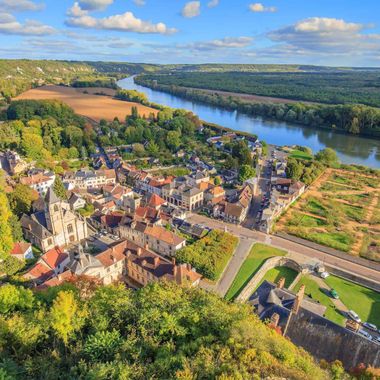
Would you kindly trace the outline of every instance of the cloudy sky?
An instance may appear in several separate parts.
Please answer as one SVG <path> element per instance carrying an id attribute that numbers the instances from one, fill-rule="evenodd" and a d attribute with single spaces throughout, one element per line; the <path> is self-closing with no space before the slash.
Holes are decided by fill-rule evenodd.
<path id="1" fill-rule="evenodd" d="M 214 62 L 237 63 L 298 63 L 355 66 L 380 66 L 380 0 L 262 0 L 258 2 L 246 0 L 203 0 L 197 1 L 171 0 L 0 0 L 0 58 L 30 58 L 86 60 L 105 60 L 162 63 L 205 63 Z"/>

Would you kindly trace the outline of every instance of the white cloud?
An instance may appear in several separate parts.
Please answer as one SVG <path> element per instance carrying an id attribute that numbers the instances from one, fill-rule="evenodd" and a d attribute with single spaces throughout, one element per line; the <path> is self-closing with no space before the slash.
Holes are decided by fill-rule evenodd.
<path id="1" fill-rule="evenodd" d="M 37 11 L 43 9 L 45 5 L 42 3 L 35 3 L 34 1 L 28 0 L 1 0 L 0 2 L 0 6 L 3 12 L 4 11 L 13 11 L 17 12 L 30 11 Z"/>
<path id="2" fill-rule="evenodd" d="M 134 3 L 139 6 L 144 6 L 146 4 L 145 0 L 133 0 Z"/>
<path id="3" fill-rule="evenodd" d="M 215 7 L 219 5 L 219 0 L 212 0 L 208 2 L 207 6 L 210 8 L 211 8 Z"/>
<path id="4" fill-rule="evenodd" d="M 123 14 L 119 14 L 101 18 L 97 18 L 90 16 L 88 11 L 82 9 L 78 3 L 75 3 L 73 7 L 68 12 L 69 17 L 66 21 L 67 26 L 86 28 L 90 28 L 104 30 L 111 30 L 127 32 L 163 34 L 171 34 L 176 32 L 177 30 L 173 28 L 168 28 L 165 24 L 160 22 L 155 24 L 149 21 L 145 21 L 135 17 L 132 12 L 127 12 Z"/>
<path id="5" fill-rule="evenodd" d="M 183 17 L 190 18 L 192 18 L 200 15 L 200 8 L 201 4 L 200 1 L 191 1 L 187 3 L 186 3 L 183 9 L 182 8 L 182 13 Z"/>
<path id="6" fill-rule="evenodd" d="M 0 13 L 0 34 L 27 35 L 49 35 L 55 33 L 55 29 L 53 27 L 46 25 L 34 20 L 26 20 L 24 24 L 18 22 L 14 16 L 8 13 Z"/>
<path id="7" fill-rule="evenodd" d="M 271 32 L 267 36 L 273 41 L 279 43 L 276 47 L 276 51 L 279 55 L 281 51 L 293 54 L 313 55 L 328 54 L 340 55 L 373 54 L 380 49 L 380 35 L 363 33 L 365 26 L 358 23 L 351 23 L 341 19 L 312 17 L 298 22 Z"/>
<path id="8" fill-rule="evenodd" d="M 267 12 L 272 13 L 277 11 L 277 8 L 272 6 L 266 7 L 268 6 L 265 6 L 261 3 L 253 3 L 249 5 L 249 9 L 253 12 Z"/>
<path id="9" fill-rule="evenodd" d="M 79 4 L 80 7 L 84 10 L 92 11 L 99 10 L 103 10 L 107 8 L 108 6 L 112 4 L 114 0 L 78 0 Z"/>
<path id="10" fill-rule="evenodd" d="M 198 47 L 203 50 L 209 48 L 242 48 L 248 46 L 252 43 L 253 39 L 253 38 L 249 37 L 245 37 L 244 36 L 240 37 L 226 37 L 222 39 L 216 39 L 211 41 L 201 42 L 197 44 L 193 44 L 196 46 L 200 46 Z"/>

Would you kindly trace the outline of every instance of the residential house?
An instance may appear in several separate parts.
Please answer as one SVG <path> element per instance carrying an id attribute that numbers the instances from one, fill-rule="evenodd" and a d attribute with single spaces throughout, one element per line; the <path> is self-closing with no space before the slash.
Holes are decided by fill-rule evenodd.
<path id="1" fill-rule="evenodd" d="M 34 257 L 32 249 L 32 245 L 30 243 L 22 242 L 16 242 L 13 247 L 12 251 L 10 252 L 11 256 L 12 256 L 20 260 L 31 259 L 35 258 Z"/>
<path id="2" fill-rule="evenodd" d="M 20 156 L 17 152 L 9 150 L 5 152 L 5 159 L 8 165 L 10 171 L 9 175 L 16 175 L 21 173 L 27 169 L 28 165 Z"/>
<path id="3" fill-rule="evenodd" d="M 44 196 L 46 195 L 47 191 L 54 183 L 56 177 L 54 173 L 52 172 L 45 171 L 43 172 L 39 172 L 35 174 L 31 174 L 25 177 L 20 178 L 20 183 L 29 187 L 38 192 L 39 196 L 43 197 Z"/>
<path id="4" fill-rule="evenodd" d="M 86 202 L 85 199 L 76 193 L 72 193 L 68 201 L 72 210 L 77 210 L 85 207 L 86 206 Z"/>
<path id="5" fill-rule="evenodd" d="M 118 233 L 121 238 L 125 238 L 132 241 L 141 246 L 146 246 L 160 254 L 167 256 L 175 256 L 176 252 L 186 245 L 186 240 L 172 232 L 161 226 L 146 224 L 148 223 L 142 222 L 131 221 L 119 226 Z"/>
<path id="6" fill-rule="evenodd" d="M 94 188 L 98 188 L 102 187 L 106 185 L 116 184 L 116 173 L 114 169 L 90 170 L 85 170 L 81 169 L 74 173 L 70 172 L 66 172 L 63 178 L 63 182 L 67 189 L 71 190 L 75 188 L 82 189 Z"/>
<path id="7" fill-rule="evenodd" d="M 58 198 L 51 187 L 49 188 L 44 200 L 43 205 L 44 209 L 29 215 L 24 214 L 21 218 L 21 224 L 25 239 L 38 247 L 45 252 L 57 246 L 66 246 L 80 241 L 88 236 L 88 233 L 86 221 L 79 215 L 72 211 L 69 203 Z"/>

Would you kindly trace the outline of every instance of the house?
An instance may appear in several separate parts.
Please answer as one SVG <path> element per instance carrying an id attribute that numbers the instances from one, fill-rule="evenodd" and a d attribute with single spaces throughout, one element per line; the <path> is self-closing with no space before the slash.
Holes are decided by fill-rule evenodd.
<path id="1" fill-rule="evenodd" d="M 286 177 L 286 171 L 287 163 L 284 161 L 280 161 L 276 162 L 274 170 L 277 177 Z"/>
<path id="2" fill-rule="evenodd" d="M 73 192 L 68 201 L 72 210 L 77 210 L 85 207 L 86 206 L 86 202 L 84 198 Z"/>
<path id="3" fill-rule="evenodd" d="M 224 189 L 220 186 L 215 186 L 206 190 L 204 195 L 205 203 L 213 205 L 219 203 L 225 199 L 226 194 Z"/>
<path id="4" fill-rule="evenodd" d="M 146 246 L 160 254 L 167 256 L 174 256 L 177 251 L 186 245 L 186 239 L 181 237 L 161 226 L 153 225 L 143 222 L 130 221 L 130 222 L 119 226 L 118 233 L 121 238 L 125 238 L 132 241 L 141 246 Z"/>
<path id="5" fill-rule="evenodd" d="M 9 175 L 16 175 L 21 173 L 27 169 L 28 165 L 20 156 L 17 152 L 9 150 L 8 149 L 5 153 L 5 159 L 8 165 L 10 171 Z"/>
<path id="6" fill-rule="evenodd" d="M 56 177 L 54 173 L 53 172 L 49 172 L 45 171 L 47 172 L 40 172 L 23 177 L 20 178 L 20 183 L 29 187 L 38 192 L 39 196 L 43 197 L 44 196 L 45 196 L 47 191 L 54 183 Z"/>
<path id="7" fill-rule="evenodd" d="M 41 256 L 35 265 L 27 272 L 22 276 L 26 279 L 32 281 L 36 285 L 40 285 L 50 279 L 62 273 L 69 261 L 69 255 L 60 247 L 54 247 Z"/>
<path id="8" fill-rule="evenodd" d="M 30 215 L 23 214 L 20 221 L 25 239 L 29 241 L 45 252 L 57 246 L 66 246 L 80 241 L 88 236 L 88 233 L 86 221 L 79 215 L 72 211 L 69 203 L 58 198 L 51 187 L 49 188 L 43 202 L 43 209 Z"/>
<path id="9" fill-rule="evenodd" d="M 13 247 L 12 251 L 10 252 L 11 256 L 12 256 L 20 260 L 29 259 L 33 259 L 34 257 L 32 249 L 32 245 L 30 243 L 22 242 L 16 242 Z"/>
<path id="10" fill-rule="evenodd" d="M 162 188 L 166 185 L 172 183 L 174 179 L 174 177 L 170 176 L 166 177 L 147 177 L 139 181 L 138 186 L 142 191 L 157 195 L 162 196 Z"/>
<path id="11" fill-rule="evenodd" d="M 95 188 L 99 188 L 106 185 L 112 184 L 116 184 L 116 173 L 114 169 L 92 170 L 85 170 L 81 169 L 74 173 L 70 172 L 66 172 L 63 178 L 63 182 L 67 189 L 71 190 L 75 188 L 82 189 Z"/>
<path id="12" fill-rule="evenodd" d="M 77 276 L 87 276 L 97 279 L 105 285 L 118 281 L 126 281 L 136 287 L 144 286 L 150 282 L 161 281 L 175 281 L 178 285 L 187 284 L 191 286 L 195 286 L 199 284 L 201 277 L 189 264 L 183 264 L 177 265 L 174 260 L 170 261 L 162 257 L 145 247 L 144 248 L 135 243 L 128 240 L 124 240 L 113 244 L 104 251 L 95 256 L 86 252 L 84 248 L 80 245 L 70 254 L 69 260 L 64 271 L 56 276 L 53 271 L 40 277 L 40 279 L 45 278 L 45 282 L 39 282 L 43 287 L 60 285 L 65 280 L 74 278 Z"/>
<path id="13" fill-rule="evenodd" d="M 198 188 L 188 184 L 186 177 L 178 177 L 172 182 L 162 187 L 162 198 L 175 206 L 181 207 L 187 210 L 191 211 L 201 207 L 203 205 L 204 197 L 204 192 Z"/>

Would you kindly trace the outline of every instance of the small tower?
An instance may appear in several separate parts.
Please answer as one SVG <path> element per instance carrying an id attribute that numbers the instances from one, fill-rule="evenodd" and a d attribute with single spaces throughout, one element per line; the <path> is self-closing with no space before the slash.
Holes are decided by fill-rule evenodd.
<path id="1" fill-rule="evenodd" d="M 47 227 L 47 229 L 55 235 L 61 233 L 63 230 L 62 212 L 61 201 L 55 193 L 51 186 L 46 193 L 45 200 L 45 216 Z"/>

